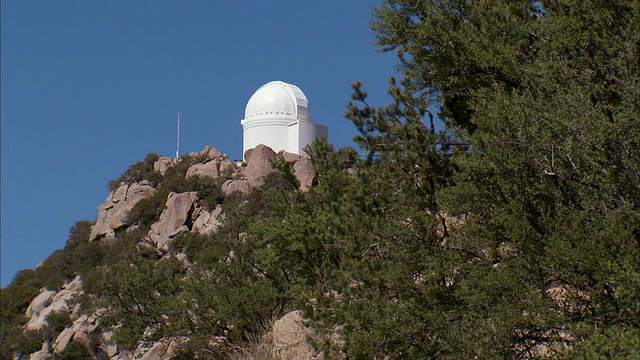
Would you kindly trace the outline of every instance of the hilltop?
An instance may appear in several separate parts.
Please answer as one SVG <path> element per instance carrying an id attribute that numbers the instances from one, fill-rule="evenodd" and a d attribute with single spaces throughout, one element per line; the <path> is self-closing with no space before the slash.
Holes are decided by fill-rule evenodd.
<path id="1" fill-rule="evenodd" d="M 3 350 L 3 358 L 12 352 L 35 359 L 81 356 L 96 358 L 170 358 L 179 349 L 184 352 L 184 337 L 156 336 L 148 325 L 141 334 L 115 332 L 116 343 L 110 340 L 115 335 L 108 316 L 127 310 L 113 308 L 124 304 L 109 303 L 108 286 L 123 286 L 130 280 L 129 275 L 148 276 L 152 274 L 131 272 L 122 278 L 105 276 L 120 266 L 133 266 L 139 261 L 152 268 L 162 268 L 168 264 L 185 277 L 180 280 L 188 284 L 187 274 L 194 276 L 213 264 L 196 259 L 206 250 L 221 243 L 211 243 L 225 225 L 224 203 L 234 204 L 230 212 L 242 210 L 237 202 L 254 196 L 263 197 L 260 192 L 289 190 L 308 191 L 315 176 L 308 157 L 284 152 L 277 154 L 262 144 L 246 153 L 246 163 L 231 163 L 225 154 L 209 146 L 200 152 L 174 159 L 153 154 L 133 165 L 119 178 L 109 184 L 111 193 L 99 208 L 95 222 L 80 221 L 71 230 L 67 246 L 55 253 L 35 270 L 21 272 L 7 289 L 3 289 L 3 303 L 13 303 L 3 309 Z M 220 344 L 207 344 L 216 352 L 222 354 L 234 352 L 252 336 L 265 335 L 266 326 L 272 327 L 269 333 L 272 344 L 305 342 L 301 349 L 277 349 L 278 352 L 292 352 L 314 353 L 304 340 L 307 330 L 297 323 L 302 318 L 288 306 L 282 306 L 277 310 L 267 311 L 241 336 L 244 340 L 231 346 L 231 340 L 221 333 L 211 338 L 218 338 Z M 145 293 L 144 287 L 152 284 L 131 283 L 128 295 L 135 304 L 131 317 L 143 316 L 147 306 L 141 304 L 161 296 L 165 272 L 149 290 L 158 294 Z M 11 322 L 21 324 L 20 328 L 8 329 Z M 128 327 L 124 319 L 118 319 L 119 327 Z M 234 256 L 233 245 L 226 256 Z M 20 311 L 27 317 L 20 321 Z M 262 352 L 277 351 L 270 347 Z M 151 296 L 143 301 L 137 298 Z M 277 322 L 276 316 L 285 317 Z"/>

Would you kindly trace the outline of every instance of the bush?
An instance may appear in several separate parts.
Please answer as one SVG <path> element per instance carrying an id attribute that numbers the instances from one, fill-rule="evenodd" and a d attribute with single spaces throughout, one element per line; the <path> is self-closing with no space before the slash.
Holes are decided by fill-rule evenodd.
<path id="1" fill-rule="evenodd" d="M 213 210 L 217 205 L 222 204 L 224 197 L 220 184 L 218 180 L 207 176 L 192 176 L 187 179 L 187 191 L 196 191 L 198 197 L 202 202 L 204 206 L 207 210 Z"/>
<path id="2" fill-rule="evenodd" d="M 16 354 L 18 359 L 28 358 L 29 354 L 33 353 L 41 349 L 42 345 L 42 340 L 41 335 L 38 331 L 30 330 L 23 333 L 21 332 L 16 332 L 10 337 L 2 339 L 2 359 L 13 359 Z M 4 331 L 4 325 L 3 327 L 3 333 Z"/>
<path id="3" fill-rule="evenodd" d="M 153 187 L 157 186 L 162 180 L 163 176 L 159 172 L 154 170 L 153 165 L 160 157 L 160 155 L 155 153 L 151 153 L 146 156 L 144 160 L 130 166 L 118 179 L 110 181 L 108 187 L 111 192 L 115 191 L 123 184 L 130 184 L 144 180 L 146 180 L 150 182 Z"/>
<path id="4" fill-rule="evenodd" d="M 47 316 L 46 321 L 51 330 L 55 333 L 59 333 L 67 327 L 72 325 L 71 317 L 68 313 L 62 312 L 54 312 Z"/>
<path id="5" fill-rule="evenodd" d="M 58 359 L 61 360 L 91 360 L 94 358 L 84 344 L 76 340 L 72 340 L 66 347 Z"/>
<path id="6" fill-rule="evenodd" d="M 138 224 L 140 229 L 144 232 L 144 230 L 148 230 L 152 224 L 158 220 L 164 207 L 168 194 L 163 191 L 157 191 L 154 195 L 140 200 L 126 215 L 125 222 L 129 224 Z"/>

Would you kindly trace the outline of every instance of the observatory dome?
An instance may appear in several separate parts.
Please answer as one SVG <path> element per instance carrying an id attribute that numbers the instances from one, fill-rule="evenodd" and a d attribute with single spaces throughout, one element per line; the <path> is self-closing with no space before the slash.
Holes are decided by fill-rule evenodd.
<path id="1" fill-rule="evenodd" d="M 310 121 L 309 103 L 304 93 L 297 86 L 280 81 L 272 81 L 260 87 L 250 98 L 246 106 L 244 121 L 251 122 L 252 120 L 283 119 Z"/>

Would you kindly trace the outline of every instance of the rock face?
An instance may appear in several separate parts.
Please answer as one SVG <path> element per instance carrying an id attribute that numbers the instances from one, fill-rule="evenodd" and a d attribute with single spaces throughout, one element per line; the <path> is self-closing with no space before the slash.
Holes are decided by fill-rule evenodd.
<path id="1" fill-rule="evenodd" d="M 87 345 L 89 344 L 88 335 L 95 331 L 99 324 L 97 316 L 94 316 L 83 315 L 73 322 L 72 326 L 65 329 L 60 333 L 52 344 L 53 352 L 58 355 L 61 354 L 69 343 L 74 340 L 79 341 Z"/>
<path id="2" fill-rule="evenodd" d="M 203 234 L 215 232 L 222 223 L 221 220 L 222 206 L 217 206 L 214 210 L 210 211 L 203 210 L 193 224 L 192 231 L 198 232 Z"/>
<path id="3" fill-rule="evenodd" d="M 195 221 L 201 213 L 202 208 L 197 199 L 196 192 L 177 193 L 170 193 L 167 200 L 165 208 L 160 217 L 159 221 L 153 224 L 145 239 L 150 242 L 158 249 L 164 252 L 169 252 L 168 243 L 179 234 L 190 231 Z"/>
<path id="4" fill-rule="evenodd" d="M 26 330 L 38 330 L 43 328 L 47 323 L 47 317 L 54 313 L 68 313 L 72 321 L 71 325 L 62 330 L 51 343 L 45 342 L 42 349 L 35 353 L 31 354 L 30 359 L 53 359 L 55 355 L 60 355 L 66 348 L 69 343 L 74 340 L 81 342 L 87 345 L 90 343 L 89 338 L 89 334 L 93 333 L 97 330 L 103 310 L 99 310 L 95 313 L 90 315 L 84 314 L 81 315 L 78 311 L 78 306 L 72 302 L 75 298 L 83 293 L 82 282 L 78 275 L 75 279 L 67 283 L 58 291 L 43 290 L 37 297 L 33 299 L 26 312 L 26 314 L 29 319 L 26 325 Z M 110 349 L 115 355 L 116 347 L 104 344 L 103 353 Z"/>
<path id="5" fill-rule="evenodd" d="M 66 283 L 60 291 L 42 290 L 40 294 L 34 298 L 28 307 L 25 313 L 28 319 L 26 326 L 27 330 L 37 330 L 42 328 L 46 323 L 46 318 L 53 313 L 73 313 L 75 309 L 70 308 L 71 300 L 82 293 L 82 283 L 78 275 L 73 281 Z"/>
<path id="6" fill-rule="evenodd" d="M 95 224 L 90 235 L 90 241 L 101 237 L 108 238 L 115 238 L 115 230 L 130 225 L 125 222 L 126 216 L 133 206 L 141 200 L 150 196 L 155 192 L 155 189 L 148 181 L 144 180 L 130 185 L 126 184 L 121 186 L 109 195 L 105 202 L 98 207 L 99 214 Z"/>
<path id="7" fill-rule="evenodd" d="M 40 294 L 33 299 L 31 303 L 28 307 L 25 314 L 29 319 L 27 325 L 27 329 L 32 330 L 40 329 L 45 323 L 45 318 L 51 312 L 44 312 L 45 309 L 47 309 L 51 302 L 52 298 L 57 292 L 43 289 Z"/>

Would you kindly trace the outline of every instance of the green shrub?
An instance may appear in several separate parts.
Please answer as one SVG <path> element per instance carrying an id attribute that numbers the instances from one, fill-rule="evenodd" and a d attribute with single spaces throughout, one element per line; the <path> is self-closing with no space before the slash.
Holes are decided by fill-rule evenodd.
<path id="1" fill-rule="evenodd" d="M 130 184 L 144 180 L 146 180 L 150 182 L 153 187 L 157 186 L 162 180 L 162 174 L 154 170 L 153 165 L 160 157 L 160 155 L 155 153 L 151 153 L 146 156 L 144 160 L 130 166 L 118 179 L 110 181 L 108 187 L 111 192 L 115 191 L 123 184 Z"/>
<path id="2" fill-rule="evenodd" d="M 51 330 L 56 333 L 59 333 L 67 327 L 72 325 L 71 318 L 69 314 L 65 312 L 54 312 L 47 316 L 46 321 Z"/>
<path id="3" fill-rule="evenodd" d="M 73 340 L 68 344 L 64 350 L 57 359 L 60 360 L 91 360 L 94 358 L 84 344 L 76 340 Z"/>
<path id="4" fill-rule="evenodd" d="M 186 181 L 187 191 L 196 191 L 198 197 L 202 202 L 202 203 L 207 210 L 213 210 L 218 205 L 222 204 L 224 199 L 224 195 L 221 189 L 220 182 L 219 180 L 206 176 L 191 176 Z"/>
<path id="5" fill-rule="evenodd" d="M 158 191 L 153 195 L 139 201 L 126 215 L 125 222 L 129 224 L 138 224 L 139 228 L 143 230 L 148 230 L 152 224 L 158 220 L 164 207 L 168 194 L 164 192 Z"/>
<path id="6" fill-rule="evenodd" d="M 11 337 L 2 339 L 2 359 L 13 359 L 14 355 L 18 355 L 18 358 L 28 358 L 29 354 L 36 352 L 42 348 L 42 338 L 40 332 L 33 330 L 25 331 L 23 334 L 21 331 L 13 333 Z"/>

